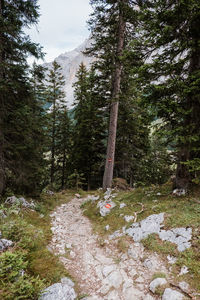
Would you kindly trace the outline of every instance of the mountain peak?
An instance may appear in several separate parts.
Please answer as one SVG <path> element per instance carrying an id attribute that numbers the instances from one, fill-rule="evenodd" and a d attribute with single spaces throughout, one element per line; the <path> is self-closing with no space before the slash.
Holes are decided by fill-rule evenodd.
<path id="1" fill-rule="evenodd" d="M 66 101 L 69 108 L 71 108 L 73 104 L 74 100 L 74 91 L 73 84 L 76 80 L 76 74 L 81 63 L 83 62 L 86 67 L 89 68 L 89 67 L 94 60 L 94 58 L 93 57 L 89 57 L 85 55 L 82 53 L 85 49 L 89 47 L 91 43 L 91 39 L 89 38 L 88 38 L 76 48 L 74 50 L 66 52 L 62 54 L 55 58 L 56 62 L 62 67 L 64 77 L 66 81 L 65 83 L 64 90 L 66 94 Z M 43 65 L 49 69 L 52 65 L 52 62 Z"/>

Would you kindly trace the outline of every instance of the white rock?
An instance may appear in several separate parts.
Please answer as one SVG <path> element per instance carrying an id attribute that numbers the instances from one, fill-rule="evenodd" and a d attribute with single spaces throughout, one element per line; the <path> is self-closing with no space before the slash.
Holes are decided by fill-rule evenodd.
<path id="1" fill-rule="evenodd" d="M 119 271 L 114 271 L 108 275 L 107 280 L 111 283 L 109 284 L 115 288 L 119 288 L 123 281 L 122 277 Z"/>
<path id="2" fill-rule="evenodd" d="M 155 292 L 157 288 L 157 287 L 167 284 L 167 282 L 165 278 L 158 278 L 154 279 L 150 284 L 149 286 L 150 292 L 151 290 L 154 294 Z"/>
<path id="3" fill-rule="evenodd" d="M 76 254 L 72 251 L 70 251 L 70 256 L 71 258 L 75 258 L 76 256 Z"/>
<path id="4" fill-rule="evenodd" d="M 134 220 L 134 216 L 132 216 L 126 215 L 125 217 L 124 215 L 124 220 L 127 222 L 129 222 L 133 220 Z"/>
<path id="5" fill-rule="evenodd" d="M 4 239 L 0 239 L 0 252 L 3 251 L 4 251 L 8 248 L 13 246 L 15 244 L 10 240 Z"/>
<path id="6" fill-rule="evenodd" d="M 186 194 L 186 190 L 184 189 L 177 189 L 173 190 L 173 195 L 178 196 L 185 196 Z"/>
<path id="7" fill-rule="evenodd" d="M 181 289 L 186 292 L 188 292 L 190 289 L 190 287 L 188 283 L 184 281 L 180 282 L 178 283 L 180 284 L 178 284 Z"/>
<path id="8" fill-rule="evenodd" d="M 123 294 L 124 298 L 124 299 L 129 300 L 138 300 L 142 299 L 143 295 L 143 293 L 137 289 L 133 287 L 129 287 L 131 288 L 126 289 Z"/>
<path id="9" fill-rule="evenodd" d="M 188 273 L 189 271 L 187 266 L 183 266 L 181 269 L 181 270 L 179 274 L 179 276 L 183 275 Z"/>
<path id="10" fill-rule="evenodd" d="M 163 300 L 180 300 L 184 299 L 183 293 L 182 295 L 180 292 L 173 290 L 169 288 L 166 288 L 163 294 L 162 299 Z"/>
<path id="11" fill-rule="evenodd" d="M 120 299 L 117 291 L 115 290 L 112 291 L 106 296 L 106 300 L 116 300 Z"/>
<path id="12" fill-rule="evenodd" d="M 131 245 L 128 250 L 128 255 L 135 260 L 137 260 L 143 256 L 143 251 L 142 249 L 138 247 L 133 247 L 135 246 Z"/>
<path id="13" fill-rule="evenodd" d="M 65 283 L 57 283 L 52 285 L 43 291 L 41 297 L 40 295 L 39 300 L 75 300 L 77 296 L 73 288 L 67 284 Z"/>
<path id="14" fill-rule="evenodd" d="M 116 270 L 116 266 L 114 265 L 108 265 L 104 267 L 103 266 L 103 271 L 102 272 L 105 277 L 107 277 L 112 271 Z"/>
<path id="15" fill-rule="evenodd" d="M 167 257 L 169 264 L 175 264 L 177 260 L 177 258 L 169 255 Z"/>
<path id="16" fill-rule="evenodd" d="M 76 193 L 75 196 L 76 198 L 80 198 L 81 197 L 80 194 Z"/>
<path id="17" fill-rule="evenodd" d="M 71 287 L 74 287 L 74 282 L 70 279 L 67 277 L 65 277 L 61 279 L 61 283 L 66 284 Z"/>
<path id="18" fill-rule="evenodd" d="M 105 228 L 106 231 L 108 231 L 110 227 L 109 225 L 106 225 Z"/>
<path id="19" fill-rule="evenodd" d="M 126 207 L 126 204 L 124 203 L 120 203 L 120 209 Z"/>
<path id="20" fill-rule="evenodd" d="M 154 298 L 149 294 L 145 295 L 142 299 L 143 300 L 154 300 Z"/>

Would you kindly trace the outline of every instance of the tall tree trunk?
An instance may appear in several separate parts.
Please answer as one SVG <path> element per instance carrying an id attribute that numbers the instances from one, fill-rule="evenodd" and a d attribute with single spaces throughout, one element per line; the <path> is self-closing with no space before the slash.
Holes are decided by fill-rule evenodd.
<path id="1" fill-rule="evenodd" d="M 4 104 L 4 96 L 2 92 L 0 92 L 0 194 L 1 196 L 5 188 L 5 167 L 4 148 L 4 135 L 3 130 L 5 109 Z M 3 41 L 3 34 L 4 33 L 0 32 L 0 83 L 3 82 L 5 76 L 4 71 L 3 62 L 4 64 L 4 50 L 2 49 Z M 0 15 L 2 18 L 3 14 L 4 0 L 0 0 Z"/>
<path id="2" fill-rule="evenodd" d="M 115 69 L 113 77 L 112 98 L 110 113 L 110 117 L 109 130 L 107 147 L 107 151 L 105 167 L 103 181 L 103 189 L 105 190 L 112 186 L 113 174 L 114 165 L 115 151 L 116 137 L 117 125 L 118 115 L 119 99 L 121 79 L 122 70 L 123 64 L 120 57 L 122 55 L 124 47 L 124 43 L 126 23 L 124 19 L 123 12 L 123 6 L 128 0 L 119 0 L 119 20 L 118 35 L 118 39 L 116 63 Z"/>

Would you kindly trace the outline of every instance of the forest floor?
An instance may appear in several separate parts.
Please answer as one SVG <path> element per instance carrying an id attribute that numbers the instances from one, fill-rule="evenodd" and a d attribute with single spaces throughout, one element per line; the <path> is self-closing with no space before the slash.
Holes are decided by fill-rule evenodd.
<path id="1" fill-rule="evenodd" d="M 119 192 L 115 200 L 115 204 L 125 203 L 127 206 L 120 210 L 119 207 L 114 208 L 110 214 L 104 217 L 99 214 L 99 209 L 96 201 L 87 201 L 87 198 L 81 198 L 73 197 L 71 201 L 58 207 L 51 215 L 52 221 L 52 230 L 53 234 L 50 247 L 55 254 L 59 256 L 60 260 L 64 265 L 69 273 L 76 282 L 76 289 L 79 295 L 79 299 L 96 300 L 125 300 L 142 299 L 146 300 L 155 299 L 161 299 L 163 293 L 166 288 L 172 287 L 176 290 L 183 293 L 185 299 L 200 299 L 198 292 L 200 275 L 199 252 L 199 228 L 195 226 L 199 225 L 199 204 L 194 202 L 188 201 L 187 197 L 174 198 L 168 194 L 166 187 L 158 190 L 155 186 L 147 189 L 138 189 L 134 191 L 124 192 Z M 120 236 L 110 240 L 109 236 L 124 226 L 129 226 L 131 222 L 127 224 L 124 220 L 123 215 L 130 215 L 139 210 L 138 201 L 144 205 L 144 211 L 138 217 L 139 221 L 143 219 L 147 216 L 154 213 L 164 212 L 168 215 L 165 224 L 166 228 L 178 226 L 185 227 L 191 226 L 194 230 L 192 248 L 188 249 L 183 252 L 179 253 L 174 245 L 168 242 L 162 242 L 153 234 L 140 243 L 135 243 L 130 237 L 124 236 Z M 166 284 L 159 288 L 153 293 L 149 290 L 149 286 L 153 279 L 166 277 Z M 185 293 L 179 286 L 179 282 L 189 282 L 190 286 Z M 172 266 L 167 260 L 167 255 L 172 255 L 176 257 L 176 263 Z M 186 266 L 189 270 L 187 274 L 180 274 L 181 268 Z M 109 229 L 105 230 L 106 225 L 109 225 Z M 98 194 L 102 197 L 101 193 L 96 192 Z"/>
<path id="2" fill-rule="evenodd" d="M 35 200 L 35 210 L 24 208 L 18 205 L 12 206 L 1 204 L 0 210 L 1 214 L 0 223 L 2 238 L 11 240 L 14 245 L 1 254 L 0 285 L 0 299 L 36 299 L 42 289 L 59 282 L 64 277 L 71 278 L 75 283 L 75 289 L 78 299 L 91 300 L 128 300 L 177 299 L 175 298 L 163 298 L 163 292 L 169 288 L 183 295 L 187 299 L 200 300 L 200 294 L 200 194 L 199 189 L 183 196 L 176 197 L 171 194 L 171 186 L 166 184 L 162 186 L 154 186 L 139 188 L 129 191 L 117 191 L 116 197 L 112 199 L 116 206 L 105 216 L 101 216 L 98 205 L 100 201 L 104 200 L 104 195 L 102 191 L 95 191 L 88 193 L 80 191 L 80 197 L 75 197 L 76 191 L 68 190 L 53 194 L 43 193 L 40 199 Z M 164 230 L 183 227 L 192 229 L 191 247 L 182 252 L 178 251 L 176 245 L 159 239 L 158 234 L 152 234 L 139 242 L 134 242 L 132 237 L 124 234 L 116 234 L 122 232 L 122 228 L 128 228 L 135 222 L 139 222 L 152 215 L 161 213 L 165 214 L 163 225 Z M 165 284 L 156 288 L 152 294 L 149 284 L 156 278 L 166 279 Z M 137 216 L 137 220 L 126 221 L 124 216 Z M 172 265 L 166 257 L 170 256 L 176 259 Z M 91 195 L 99 196 L 99 200 L 91 200 Z"/>

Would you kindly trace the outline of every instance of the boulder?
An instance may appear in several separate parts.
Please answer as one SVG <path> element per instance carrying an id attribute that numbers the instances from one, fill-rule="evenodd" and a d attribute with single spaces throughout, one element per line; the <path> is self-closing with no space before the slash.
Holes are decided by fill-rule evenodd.
<path id="1" fill-rule="evenodd" d="M 99 209 L 100 207 L 100 213 L 102 217 L 103 215 L 103 217 L 110 213 L 110 212 L 116 205 L 113 201 L 109 200 L 105 200 L 107 201 L 100 201 L 98 204 Z"/>
<path id="2" fill-rule="evenodd" d="M 173 195 L 176 196 L 180 196 L 178 197 L 182 196 L 185 196 L 186 194 L 186 190 L 184 189 L 176 189 L 174 190 L 173 191 Z"/>
<path id="3" fill-rule="evenodd" d="M 149 288 L 151 292 L 155 293 L 157 288 L 160 286 L 167 284 L 167 282 L 165 278 L 157 278 L 155 279 L 150 283 Z"/>
<path id="4" fill-rule="evenodd" d="M 15 244 L 10 240 L 4 239 L 0 239 L 0 252 L 7 250 L 8 248 L 13 246 Z"/>
<path id="5" fill-rule="evenodd" d="M 35 205 L 33 201 L 32 200 L 30 204 L 26 199 L 22 197 L 18 198 L 15 196 L 10 196 L 12 197 L 8 197 L 5 202 L 6 204 L 15 205 L 21 205 L 21 206 L 26 208 L 35 209 Z"/>
<path id="6" fill-rule="evenodd" d="M 77 296 L 73 288 L 74 284 L 69 278 L 63 278 L 62 280 L 61 278 L 61 283 L 58 283 L 54 284 L 42 291 L 42 295 L 39 298 L 39 300 L 73 300 L 77 299 Z"/>
<path id="7" fill-rule="evenodd" d="M 162 299 L 163 300 L 183 300 L 184 298 L 183 294 L 182 294 L 179 292 L 170 288 L 166 288 L 163 294 Z"/>

